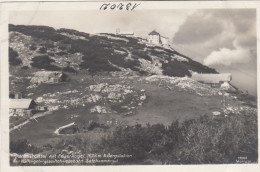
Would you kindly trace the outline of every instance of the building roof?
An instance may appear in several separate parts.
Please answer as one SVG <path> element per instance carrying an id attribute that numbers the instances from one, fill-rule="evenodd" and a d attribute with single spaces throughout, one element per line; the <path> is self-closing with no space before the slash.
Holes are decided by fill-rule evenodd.
<path id="1" fill-rule="evenodd" d="M 10 106 L 8 107 L 11 109 L 29 109 L 30 105 L 35 102 L 31 99 L 9 99 Z"/>
<path id="2" fill-rule="evenodd" d="M 154 30 L 147 35 L 161 35 L 159 33 Z"/>
<path id="3" fill-rule="evenodd" d="M 31 80 L 31 82 L 35 83 L 36 81 L 36 84 L 39 80 L 39 79 L 47 81 L 51 78 L 61 78 L 63 74 L 63 72 L 57 71 L 39 71 L 35 73 Z"/>
<path id="4" fill-rule="evenodd" d="M 232 77 L 230 73 L 214 74 L 202 74 L 194 73 L 191 78 L 197 81 L 203 82 L 206 83 L 218 83 L 222 81 L 222 82 L 226 82 L 231 81 Z"/>
<path id="5" fill-rule="evenodd" d="M 117 34 L 122 35 L 134 35 L 134 32 L 120 32 Z"/>
<path id="6" fill-rule="evenodd" d="M 58 71 L 39 71 L 35 73 L 34 76 L 39 77 L 47 77 L 45 76 L 54 77 L 61 77 L 63 73 L 64 72 Z"/>

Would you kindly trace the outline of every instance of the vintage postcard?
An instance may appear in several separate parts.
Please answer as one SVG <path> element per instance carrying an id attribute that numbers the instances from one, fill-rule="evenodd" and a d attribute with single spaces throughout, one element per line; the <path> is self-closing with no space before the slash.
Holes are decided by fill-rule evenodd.
<path id="1" fill-rule="evenodd" d="M 68 171 L 77 169 L 113 170 L 114 167 L 127 171 L 148 169 L 153 170 L 220 170 L 235 171 L 239 169 L 250 171 L 259 171 L 258 122 L 258 98 L 257 93 L 258 79 L 257 66 L 260 2 L 185 2 L 107 1 L 101 2 L 17 2 L 1 4 L 1 150 L 1 171 L 21 171 L 50 170 L 54 166 L 59 170 Z"/>

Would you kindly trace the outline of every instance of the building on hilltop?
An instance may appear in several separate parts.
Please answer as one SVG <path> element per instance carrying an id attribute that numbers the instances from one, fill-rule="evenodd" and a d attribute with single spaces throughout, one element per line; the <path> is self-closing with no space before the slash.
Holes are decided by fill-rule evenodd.
<path id="1" fill-rule="evenodd" d="M 169 39 L 166 37 L 160 36 L 162 45 L 169 45 Z"/>
<path id="2" fill-rule="evenodd" d="M 59 71 L 39 71 L 35 73 L 34 77 L 32 77 L 31 82 L 34 83 L 38 83 L 36 84 L 43 83 L 57 83 L 62 82 L 66 80 L 66 76 L 63 72 Z"/>
<path id="3" fill-rule="evenodd" d="M 161 45 L 169 45 L 169 40 L 168 38 L 161 35 L 157 32 L 154 30 L 148 34 L 148 42 L 151 43 Z"/>
<path id="4" fill-rule="evenodd" d="M 212 87 L 217 88 L 221 88 L 227 90 L 233 88 L 233 87 L 230 83 L 231 79 L 232 81 L 232 77 L 231 73 L 213 74 L 205 74 L 193 73 L 191 77 L 193 79 L 197 81 L 211 86 Z"/>
<path id="5" fill-rule="evenodd" d="M 117 28 L 116 31 L 116 35 L 127 36 L 134 36 L 134 32 L 131 31 L 127 32 L 121 32 L 119 28 Z"/>

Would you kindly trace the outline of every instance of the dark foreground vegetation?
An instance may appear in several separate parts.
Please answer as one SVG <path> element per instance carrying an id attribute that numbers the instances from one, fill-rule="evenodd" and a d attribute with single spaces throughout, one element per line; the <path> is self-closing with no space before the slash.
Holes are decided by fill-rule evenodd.
<path id="1" fill-rule="evenodd" d="M 142 125 L 128 126 L 122 126 L 118 127 L 111 133 L 101 138 L 98 142 L 94 143 L 83 137 L 76 136 L 67 140 L 63 140 L 59 143 L 55 145 L 46 145 L 40 148 L 31 145 L 26 141 L 11 142 L 10 148 L 10 152 L 15 153 L 22 154 L 26 152 L 33 153 L 58 153 L 64 150 L 75 151 L 80 151 L 82 155 L 97 154 L 103 155 L 108 153 L 116 155 L 121 154 L 133 155 L 129 158 L 121 158 L 115 164 L 203 164 L 243 163 L 257 163 L 258 159 L 257 118 L 256 114 L 250 114 L 246 113 L 237 115 L 231 113 L 227 116 L 219 116 L 215 117 L 203 116 L 198 119 L 187 120 L 182 123 L 175 121 L 169 126 L 160 124 L 141 126 Z M 85 161 L 77 165 L 86 165 Z M 241 156 L 244 161 L 238 161 Z M 102 163 L 92 163 L 98 165 L 102 165 Z"/>

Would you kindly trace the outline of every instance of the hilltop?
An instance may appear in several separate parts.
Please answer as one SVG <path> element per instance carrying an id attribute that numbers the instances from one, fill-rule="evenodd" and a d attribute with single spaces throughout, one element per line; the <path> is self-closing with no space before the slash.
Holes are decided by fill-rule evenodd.
<path id="1" fill-rule="evenodd" d="M 54 28 L 43 26 L 35 26 L 9 25 L 10 37 L 10 64 L 16 65 L 20 65 L 25 68 L 27 67 L 31 68 L 32 67 L 40 69 L 53 70 L 78 71 L 82 69 L 86 69 L 91 73 L 107 71 L 128 71 L 143 75 L 151 75 L 155 74 L 181 77 L 186 76 L 191 76 L 192 71 L 200 73 L 217 73 L 214 69 L 205 66 L 179 53 L 172 48 L 168 47 L 167 48 L 146 43 L 144 39 L 136 37 L 130 37 L 105 33 L 93 35 L 68 29 L 61 29 L 55 30 Z"/>

